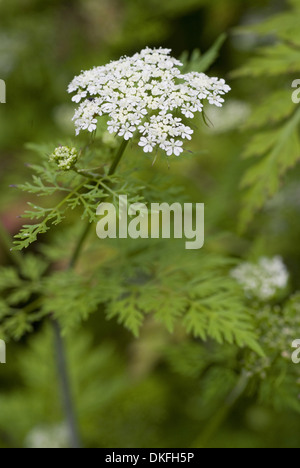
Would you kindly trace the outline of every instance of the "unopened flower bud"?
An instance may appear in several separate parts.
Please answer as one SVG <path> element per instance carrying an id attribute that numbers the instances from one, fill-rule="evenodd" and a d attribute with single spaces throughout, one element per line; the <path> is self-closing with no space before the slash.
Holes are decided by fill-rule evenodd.
<path id="1" fill-rule="evenodd" d="M 61 146 L 57 148 L 56 148 L 50 157 L 50 161 L 55 162 L 61 170 L 66 171 L 70 170 L 73 166 L 77 163 L 79 155 L 77 150 L 74 148 L 69 147 L 65 146 Z"/>

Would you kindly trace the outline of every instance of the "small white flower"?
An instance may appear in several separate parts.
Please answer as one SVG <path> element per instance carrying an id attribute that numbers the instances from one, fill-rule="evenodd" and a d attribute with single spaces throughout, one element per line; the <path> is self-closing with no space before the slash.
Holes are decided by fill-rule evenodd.
<path id="1" fill-rule="evenodd" d="M 170 140 L 172 141 L 168 141 L 163 145 L 166 152 L 167 156 L 171 156 L 173 153 L 175 156 L 179 156 L 183 151 L 182 147 L 183 143 L 182 141 L 176 141 L 173 139 Z"/>
<path id="2" fill-rule="evenodd" d="M 106 125 L 108 125 L 107 128 L 110 134 L 114 133 L 118 133 L 120 129 L 119 125 L 112 121 L 111 121 Z"/>
<path id="3" fill-rule="evenodd" d="M 190 108 L 186 108 L 186 107 L 182 109 L 182 111 L 186 118 L 194 118 L 194 112 L 193 114 Z"/>
<path id="4" fill-rule="evenodd" d="M 84 98 L 87 96 L 87 92 L 85 91 L 81 92 L 80 91 L 77 95 L 73 96 L 72 101 L 76 103 L 78 103 Z"/>
<path id="5" fill-rule="evenodd" d="M 89 132 L 92 132 L 96 130 L 97 128 L 97 120 L 94 119 L 87 128 Z"/>
<path id="6" fill-rule="evenodd" d="M 139 146 L 143 147 L 143 151 L 146 153 L 151 152 L 153 151 L 153 147 L 149 141 L 144 137 L 141 137 L 141 138 L 138 144 L 139 144 Z"/>
<path id="7" fill-rule="evenodd" d="M 191 127 L 185 126 L 182 132 L 181 136 L 182 138 L 186 138 L 186 139 L 190 140 L 192 139 L 191 135 L 195 132 L 190 128 Z"/>
<path id="8" fill-rule="evenodd" d="M 136 128 L 136 127 L 131 125 L 130 122 L 126 122 L 121 128 L 118 134 L 120 136 L 124 136 L 124 138 L 126 141 L 133 137 L 133 133 L 135 132 Z"/>
<path id="9" fill-rule="evenodd" d="M 208 98 L 209 103 L 218 107 L 222 107 L 223 103 L 225 102 L 224 99 L 219 96 L 215 95 L 217 96 L 212 96 Z"/>

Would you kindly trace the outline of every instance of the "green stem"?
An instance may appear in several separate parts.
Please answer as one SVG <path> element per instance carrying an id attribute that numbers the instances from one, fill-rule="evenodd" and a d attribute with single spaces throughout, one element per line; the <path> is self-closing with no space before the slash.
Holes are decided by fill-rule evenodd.
<path id="1" fill-rule="evenodd" d="M 88 222 L 85 227 L 82 233 L 74 250 L 73 254 L 69 263 L 68 268 L 69 270 L 74 268 L 76 265 L 82 250 L 85 241 L 90 231 L 92 224 Z"/>
<path id="2" fill-rule="evenodd" d="M 61 395 L 65 413 L 69 431 L 71 446 L 72 444 L 72 448 L 81 448 L 79 432 L 72 398 L 71 387 L 68 371 L 66 355 L 64 342 L 62 336 L 60 326 L 57 320 L 53 319 L 52 322 L 54 334 L 57 366 L 57 370 L 60 378 Z"/>
<path id="3" fill-rule="evenodd" d="M 194 443 L 192 446 L 194 448 L 206 448 L 208 444 L 212 438 L 217 432 L 227 418 L 231 410 L 240 397 L 242 396 L 247 386 L 249 379 L 245 371 L 240 377 L 237 384 L 229 394 L 220 410 L 212 417 L 209 423 L 200 436 Z"/>
<path id="4" fill-rule="evenodd" d="M 118 166 L 125 151 L 129 142 L 130 141 L 123 140 L 118 151 L 114 160 L 110 168 L 108 175 L 110 176 L 114 174 Z"/>
<path id="5" fill-rule="evenodd" d="M 89 180 L 94 179 L 99 176 L 99 174 L 91 173 L 90 171 L 78 169 L 75 166 L 72 170 L 77 174 L 84 177 L 88 178 Z"/>

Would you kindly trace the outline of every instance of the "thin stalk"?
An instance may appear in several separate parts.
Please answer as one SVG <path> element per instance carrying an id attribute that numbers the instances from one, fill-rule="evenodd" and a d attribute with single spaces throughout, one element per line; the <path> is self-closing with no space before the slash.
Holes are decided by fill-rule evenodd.
<path id="1" fill-rule="evenodd" d="M 88 222 L 85 227 L 79 239 L 69 263 L 68 268 L 69 270 L 73 269 L 76 265 L 82 250 L 85 241 L 90 231 L 92 224 Z"/>
<path id="2" fill-rule="evenodd" d="M 123 140 L 118 151 L 114 160 L 110 168 L 108 175 L 110 176 L 114 174 L 118 166 L 125 151 L 129 142 L 130 141 Z"/>
<path id="3" fill-rule="evenodd" d="M 223 424 L 227 418 L 230 412 L 240 397 L 242 396 L 246 389 L 249 381 L 247 374 L 243 372 L 239 379 L 237 384 L 229 394 L 226 399 L 221 408 L 211 419 L 209 423 L 200 436 L 194 443 L 192 446 L 194 448 L 206 448 L 208 444 L 212 438 L 217 432 Z"/>
<path id="4" fill-rule="evenodd" d="M 81 448 L 81 445 L 78 427 L 74 409 L 73 402 L 71 395 L 71 388 L 68 371 L 67 364 L 64 342 L 62 338 L 61 331 L 59 324 L 54 318 L 52 322 L 54 334 L 55 345 L 56 353 L 57 369 L 60 379 L 61 396 L 67 421 L 72 448 Z"/>

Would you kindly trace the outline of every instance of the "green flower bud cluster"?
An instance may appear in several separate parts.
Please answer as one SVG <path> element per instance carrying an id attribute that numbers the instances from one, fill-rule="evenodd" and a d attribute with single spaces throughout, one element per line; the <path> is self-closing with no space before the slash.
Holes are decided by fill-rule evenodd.
<path id="1" fill-rule="evenodd" d="M 65 146 L 61 146 L 57 148 L 56 148 L 52 154 L 51 153 L 50 160 L 51 162 L 55 162 L 61 170 L 66 171 L 70 170 L 73 166 L 77 163 L 79 156 L 77 149 Z"/>

